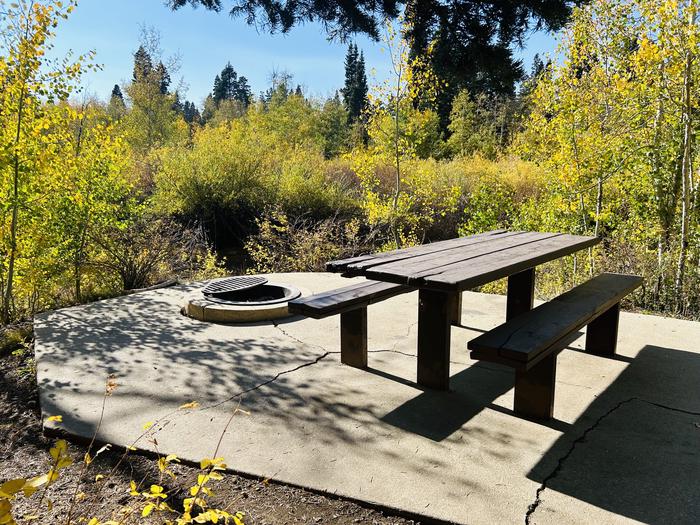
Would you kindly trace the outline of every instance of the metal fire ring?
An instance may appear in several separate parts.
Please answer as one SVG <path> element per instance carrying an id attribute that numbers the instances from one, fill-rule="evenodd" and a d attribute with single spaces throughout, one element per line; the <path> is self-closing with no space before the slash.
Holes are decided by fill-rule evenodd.
<path id="1" fill-rule="evenodd" d="M 268 279 L 261 276 L 239 276 L 237 277 L 231 277 L 212 282 L 208 284 L 203 288 L 202 293 L 209 296 L 216 296 L 225 294 L 236 291 L 240 291 L 250 289 L 267 283 Z"/>

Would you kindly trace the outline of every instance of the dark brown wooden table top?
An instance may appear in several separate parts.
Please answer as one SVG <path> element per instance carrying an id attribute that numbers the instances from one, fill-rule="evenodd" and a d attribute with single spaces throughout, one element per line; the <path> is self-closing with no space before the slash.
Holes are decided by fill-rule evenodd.
<path id="1" fill-rule="evenodd" d="M 349 276 L 364 276 L 369 279 L 451 292 L 467 290 L 514 274 L 592 246 L 601 240 L 595 237 L 555 233 L 530 232 L 497 230 L 490 232 L 413 247 L 329 262 L 326 266 L 328 271 L 341 272 Z"/>

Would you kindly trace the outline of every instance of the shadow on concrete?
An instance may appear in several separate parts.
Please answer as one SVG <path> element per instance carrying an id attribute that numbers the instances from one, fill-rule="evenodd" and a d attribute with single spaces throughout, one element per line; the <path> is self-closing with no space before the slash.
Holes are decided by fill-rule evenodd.
<path id="1" fill-rule="evenodd" d="M 368 400 L 360 406 L 347 403 L 348 398 L 364 396 L 363 386 L 353 382 L 325 385 L 323 396 L 319 396 L 312 373 L 307 380 L 290 379 L 293 371 L 322 362 L 338 367 L 338 348 L 308 344 L 285 332 L 284 327 L 305 321 L 300 317 L 286 318 L 277 326 L 269 322 L 227 325 L 200 322 L 180 314 L 172 297 L 191 291 L 189 287 L 174 287 L 169 289 L 137 294 L 56 311 L 39 316 L 36 326 L 41 349 L 38 355 L 38 380 L 44 414 L 62 414 L 62 428 L 77 436 L 91 437 L 96 430 L 106 377 L 114 373 L 118 386 L 107 404 L 106 420 L 115 421 L 133 416 L 148 403 L 149 420 L 154 420 L 153 412 L 158 411 L 157 432 L 210 408 L 213 417 L 219 417 L 242 402 L 242 408 L 283 421 L 293 430 L 303 434 L 309 426 L 323 428 L 318 446 L 339 441 L 351 444 L 356 438 L 347 431 L 349 421 L 372 427 L 377 432 L 369 432 L 367 442 L 381 439 L 378 403 Z M 175 413 L 179 405 L 196 399 L 202 406 L 196 410 Z M 324 331 L 337 321 L 310 321 L 308 329 Z M 66 411 L 70 399 L 77 400 L 76 408 Z M 109 437 L 98 433 L 98 440 L 110 441 Z M 253 328 L 265 328 L 263 336 Z M 358 378 L 367 373 L 357 370 Z M 400 326 L 397 335 L 406 329 Z"/>
<path id="2" fill-rule="evenodd" d="M 475 364 L 450 377 L 450 391 L 445 392 L 430 390 L 425 390 L 417 396 L 385 415 L 381 420 L 391 425 L 436 441 L 442 441 L 458 430 L 467 422 L 487 407 L 497 398 L 513 387 L 514 378 L 512 369 L 496 365 L 485 367 Z"/>
<path id="3" fill-rule="evenodd" d="M 528 478 L 544 484 L 546 488 L 542 494 L 543 507 L 550 498 L 559 509 L 567 505 L 555 502 L 563 494 L 625 517 L 651 524 L 682 523 L 695 524 L 700 521 L 700 391 L 700 354 L 655 346 L 645 346 L 608 388 L 596 398 L 568 432 L 562 435 L 528 474 Z"/>

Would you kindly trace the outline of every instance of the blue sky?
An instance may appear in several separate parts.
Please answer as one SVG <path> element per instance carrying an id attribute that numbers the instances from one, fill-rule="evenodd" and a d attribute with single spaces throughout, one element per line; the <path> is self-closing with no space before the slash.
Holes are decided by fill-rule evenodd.
<path id="1" fill-rule="evenodd" d="M 115 83 L 123 84 L 131 78 L 134 52 L 143 26 L 154 27 L 160 34 L 164 56 L 179 55 L 181 67 L 175 82 L 182 76 L 188 88 L 184 97 L 200 105 L 211 89 L 214 76 L 230 61 L 238 73 L 247 77 L 255 94 L 267 88 L 272 70 L 286 70 L 294 75 L 294 81 L 302 85 L 308 94 L 315 96 L 329 96 L 342 86 L 346 44 L 328 42 L 320 25 L 309 24 L 295 28 L 287 35 L 259 33 L 239 18 L 231 19 L 226 12 L 217 13 L 188 6 L 173 12 L 160 0 L 79 0 L 79 4 L 69 19 L 61 24 L 57 31 L 54 54 L 61 57 L 69 50 L 79 53 L 96 50 L 96 62 L 103 65 L 103 70 L 86 75 L 83 82 L 87 92 L 106 100 Z M 388 72 L 388 56 L 381 51 L 381 45 L 362 36 L 355 40 L 365 54 L 368 70 L 374 68 L 380 78 Z M 535 53 L 553 52 L 555 37 L 545 33 L 537 33 L 530 36 L 524 50 L 517 52 L 528 68 Z"/>

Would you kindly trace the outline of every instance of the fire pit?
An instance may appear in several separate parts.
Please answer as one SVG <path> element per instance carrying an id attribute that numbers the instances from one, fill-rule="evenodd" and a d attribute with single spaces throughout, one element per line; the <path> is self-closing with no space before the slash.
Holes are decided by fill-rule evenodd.
<path id="1" fill-rule="evenodd" d="M 221 279 L 210 282 L 199 292 L 188 298 L 187 302 L 183 308 L 183 313 L 188 316 L 202 321 L 226 323 L 263 321 L 289 316 L 287 302 L 301 296 L 301 291 L 294 287 L 285 284 L 271 283 L 264 276 L 241 276 Z"/>

